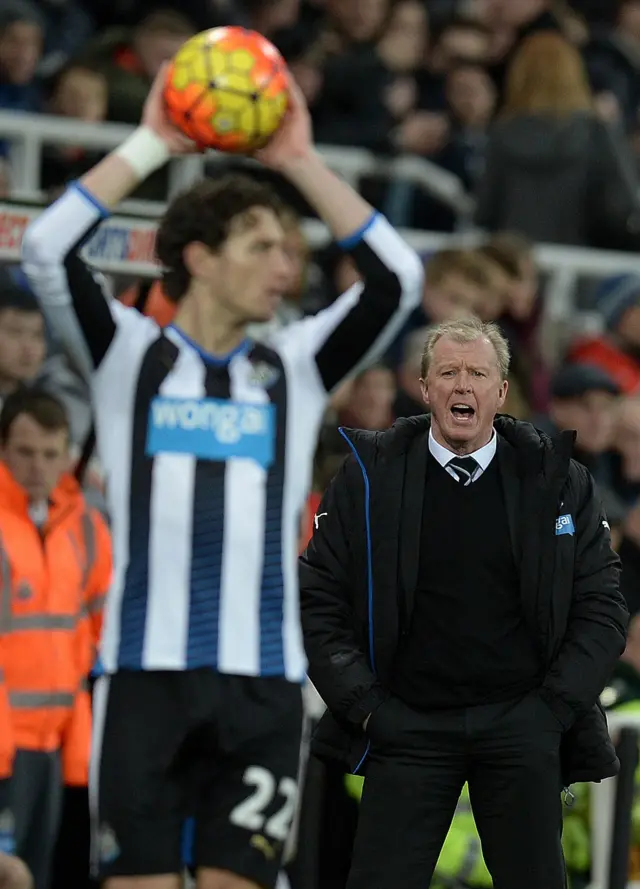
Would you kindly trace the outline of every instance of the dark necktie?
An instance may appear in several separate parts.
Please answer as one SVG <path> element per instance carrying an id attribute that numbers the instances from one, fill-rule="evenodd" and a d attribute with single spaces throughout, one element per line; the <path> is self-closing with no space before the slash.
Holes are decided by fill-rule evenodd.
<path id="1" fill-rule="evenodd" d="M 471 484 L 479 466 L 478 462 L 474 458 L 469 456 L 457 457 L 448 462 L 447 467 L 451 467 L 454 471 L 458 481 L 463 482 L 465 486 Z"/>

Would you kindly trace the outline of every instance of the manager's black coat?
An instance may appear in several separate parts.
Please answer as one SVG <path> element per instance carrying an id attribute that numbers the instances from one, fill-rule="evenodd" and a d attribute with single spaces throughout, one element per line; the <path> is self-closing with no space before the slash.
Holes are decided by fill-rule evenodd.
<path id="1" fill-rule="evenodd" d="M 301 560 L 301 595 L 303 628 L 311 678 L 328 707 L 314 738 L 314 753 L 325 760 L 337 760 L 352 771 L 366 759 L 367 740 L 361 726 L 367 714 L 385 700 L 387 684 L 400 638 L 409 628 L 417 580 L 430 418 L 423 416 L 398 421 L 390 430 L 378 433 L 343 430 L 353 451 L 332 483 L 317 513 L 315 534 Z M 570 458 L 575 435 L 567 432 L 551 439 L 528 424 L 500 415 L 494 423 L 498 434 L 497 457 L 502 478 L 514 554 L 520 570 L 520 591 L 524 617 L 539 647 L 544 676 L 540 693 L 565 729 L 562 745 L 563 782 L 596 781 L 616 774 L 619 766 L 598 698 L 624 648 L 628 613 L 619 589 L 619 561 L 611 546 L 608 526 L 587 471 Z M 571 515 L 576 534 L 556 534 L 556 521 L 560 515 Z"/>

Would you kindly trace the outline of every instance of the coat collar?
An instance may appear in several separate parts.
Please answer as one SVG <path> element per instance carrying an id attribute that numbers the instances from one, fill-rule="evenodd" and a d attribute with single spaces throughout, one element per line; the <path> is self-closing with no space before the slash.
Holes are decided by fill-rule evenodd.
<path id="1" fill-rule="evenodd" d="M 508 415 L 497 415 L 494 424 L 497 434 L 512 446 L 516 454 L 518 475 L 542 475 L 548 477 L 566 474 L 573 450 L 576 432 L 566 431 L 550 436 L 529 423 L 518 420 Z M 378 457 L 407 454 L 412 447 L 414 440 L 423 438 L 430 428 L 431 418 L 429 413 L 409 418 L 401 418 L 388 430 L 377 432 L 344 428 L 343 433 L 352 441 L 365 465 Z"/>

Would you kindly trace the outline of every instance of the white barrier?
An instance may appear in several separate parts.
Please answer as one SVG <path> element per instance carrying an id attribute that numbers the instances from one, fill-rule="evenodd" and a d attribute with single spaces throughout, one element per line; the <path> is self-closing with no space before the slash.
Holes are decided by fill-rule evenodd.
<path id="1" fill-rule="evenodd" d="M 39 191 L 42 145 L 77 145 L 90 150 L 107 151 L 117 147 L 133 130 L 133 126 L 111 123 L 96 124 L 48 115 L 37 115 L 21 112 L 0 111 L 0 138 L 7 139 L 11 144 L 10 158 L 12 175 L 12 187 L 19 192 L 35 194 Z M 422 189 L 452 209 L 464 221 L 471 219 L 475 201 L 466 193 L 461 178 L 423 158 L 405 156 L 394 158 L 381 158 L 364 149 L 341 146 L 319 146 L 319 150 L 329 165 L 355 186 L 363 176 L 381 175 L 409 182 Z M 169 195 L 202 176 L 205 163 L 225 156 L 209 151 L 206 156 L 195 156 L 173 160 L 170 167 Z"/>
<path id="2" fill-rule="evenodd" d="M 539 268 L 548 275 L 545 303 L 545 354 L 549 361 L 555 360 L 565 327 L 576 325 L 575 302 L 576 285 L 581 275 L 597 278 L 624 273 L 640 274 L 640 257 L 632 254 L 542 245 L 535 250 Z M 153 218 L 137 218 L 130 216 L 113 216 L 101 225 L 85 249 L 85 257 L 97 268 L 106 273 L 146 277 L 157 277 L 159 268 L 154 259 L 156 220 L 162 205 L 153 203 Z M 41 212 L 41 208 L 5 202 L 0 204 L 0 262 L 19 262 L 21 240 L 26 226 Z M 414 248 L 424 255 L 447 246 L 473 243 L 480 235 L 454 235 L 406 230 L 401 233 Z M 305 219 L 304 230 L 311 246 L 317 249 L 328 241 L 328 232 L 321 222 Z M 136 209 L 140 212 L 149 212 L 147 202 L 138 202 Z"/>
<path id="3" fill-rule="evenodd" d="M 591 882 L 588 889 L 609 889 L 609 869 L 612 834 L 614 819 L 615 795 L 617 778 L 612 778 L 591 786 L 590 809 L 591 833 L 591 855 L 592 859 Z M 640 731 L 640 714 L 608 712 L 607 717 L 610 734 L 615 739 L 616 732 L 623 728 L 633 728 Z M 640 889 L 640 882 L 629 882 L 626 889 Z"/>

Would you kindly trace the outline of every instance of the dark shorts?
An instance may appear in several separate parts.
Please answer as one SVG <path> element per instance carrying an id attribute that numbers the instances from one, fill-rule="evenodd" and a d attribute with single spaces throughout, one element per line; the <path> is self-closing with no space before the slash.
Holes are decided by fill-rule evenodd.
<path id="1" fill-rule="evenodd" d="M 266 887 L 274 886 L 296 806 L 302 718 L 302 688 L 281 678 L 259 678 L 222 675 L 206 668 L 182 672 L 124 671 L 99 679 L 94 692 L 94 730 L 90 790 L 93 823 L 92 858 L 95 874 L 101 878 L 179 873 L 185 866 L 226 869 Z M 184 830 L 190 826 L 193 840 L 185 861 Z"/>

